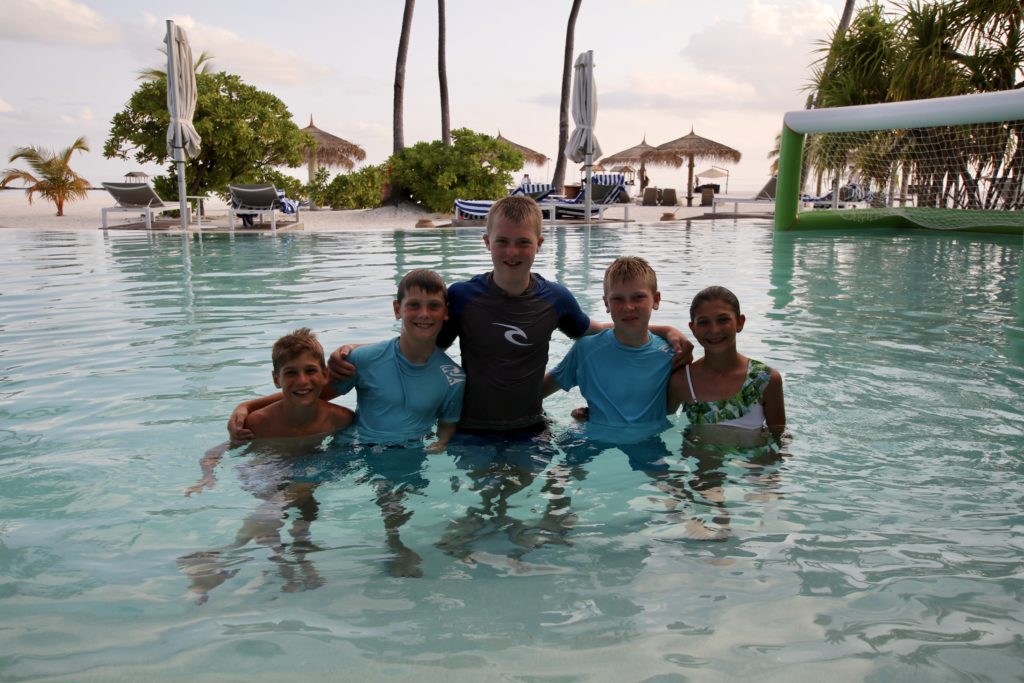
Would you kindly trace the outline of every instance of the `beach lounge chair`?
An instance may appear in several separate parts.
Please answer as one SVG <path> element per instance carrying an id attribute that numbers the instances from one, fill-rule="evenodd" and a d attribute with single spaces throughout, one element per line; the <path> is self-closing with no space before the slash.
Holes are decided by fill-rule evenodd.
<path id="1" fill-rule="evenodd" d="M 228 213 L 229 229 L 234 229 L 234 216 L 251 216 L 256 215 L 261 217 L 269 212 L 272 231 L 276 231 L 276 212 L 279 210 L 286 214 L 295 214 L 295 223 L 299 222 L 299 215 L 300 211 L 298 202 L 285 198 L 283 191 L 277 190 L 272 183 L 252 185 L 228 185 L 231 197 Z"/>
<path id="2" fill-rule="evenodd" d="M 484 220 L 495 200 L 469 200 L 455 199 L 455 220 Z M 513 195 L 524 195 L 529 196 L 539 203 L 554 192 L 554 185 L 543 183 L 523 183 L 508 194 Z"/>
<path id="3" fill-rule="evenodd" d="M 761 189 L 761 190 L 752 197 L 745 198 L 737 197 L 715 196 L 712 206 L 712 213 L 717 213 L 717 206 L 720 204 L 733 204 L 733 212 L 738 214 L 738 204 L 774 204 L 777 181 L 777 177 L 773 176 Z"/>
<path id="4" fill-rule="evenodd" d="M 152 230 L 152 216 L 179 209 L 179 205 L 166 203 L 158 196 L 153 188 L 147 183 L 105 182 L 101 184 L 115 200 L 115 206 L 101 209 L 102 229 L 108 229 L 108 214 L 112 212 L 137 214 L 145 216 L 146 230 Z"/>
<path id="5" fill-rule="evenodd" d="M 658 188 L 648 186 L 644 190 L 642 200 L 642 206 L 657 206 L 659 199 L 659 192 Z"/>
<path id="6" fill-rule="evenodd" d="M 603 218 L 605 210 L 617 204 L 621 194 L 626 193 L 623 174 L 593 174 L 592 182 L 591 214 L 599 219 Z M 581 219 L 585 217 L 585 206 L 586 194 L 585 190 L 572 200 L 555 202 L 542 202 L 541 206 L 551 219 Z M 624 220 L 628 220 L 628 203 L 624 205 L 625 216 Z"/>
<path id="7" fill-rule="evenodd" d="M 661 190 L 661 197 L 660 204 L 663 206 L 676 206 L 678 202 L 676 190 L 673 188 L 665 188 Z"/>

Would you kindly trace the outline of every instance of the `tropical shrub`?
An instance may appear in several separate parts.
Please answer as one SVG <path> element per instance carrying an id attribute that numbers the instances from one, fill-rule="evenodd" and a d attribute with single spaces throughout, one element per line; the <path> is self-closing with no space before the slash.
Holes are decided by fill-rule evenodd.
<path id="1" fill-rule="evenodd" d="M 490 136 L 464 128 L 452 130 L 452 145 L 446 145 L 441 141 L 421 142 L 394 155 L 388 161 L 392 171 L 390 181 L 394 189 L 430 211 L 451 213 L 455 198 L 497 199 L 507 194 L 507 187 L 512 181 L 512 172 L 522 167 L 523 159 L 521 154 Z"/>
<path id="2" fill-rule="evenodd" d="M 382 198 L 383 188 L 387 179 L 387 172 L 384 164 L 363 167 L 357 171 L 347 174 L 338 174 L 329 185 L 325 194 L 324 203 L 335 209 L 347 209 L 374 208 L 380 206 Z"/>

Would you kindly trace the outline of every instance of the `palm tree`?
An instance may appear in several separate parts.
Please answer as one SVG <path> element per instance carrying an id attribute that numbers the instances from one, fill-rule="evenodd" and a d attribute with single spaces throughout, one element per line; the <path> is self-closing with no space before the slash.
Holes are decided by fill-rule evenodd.
<path id="1" fill-rule="evenodd" d="M 441 140 L 446 146 L 451 145 L 449 99 L 446 66 L 446 32 L 445 9 L 445 0 L 438 0 L 438 65 L 440 92 L 442 133 Z"/>
<path id="2" fill-rule="evenodd" d="M 166 66 L 162 67 L 152 68 L 141 70 L 138 74 L 138 80 L 149 81 L 156 81 L 166 78 Z M 194 62 L 193 68 L 196 74 L 207 74 L 210 70 L 213 57 L 204 51 L 199 56 Z M 161 47 L 160 51 L 166 53 L 166 49 Z"/>
<path id="3" fill-rule="evenodd" d="M 415 0 L 405 0 L 405 6 L 395 73 L 394 90 L 393 131 L 393 153 L 397 154 L 404 149 L 404 115 L 403 110 L 405 69 Z"/>
<path id="4" fill-rule="evenodd" d="M 20 180 L 28 184 L 25 192 L 31 205 L 34 193 L 39 193 L 43 198 L 55 203 L 57 210 L 56 216 L 62 216 L 65 202 L 85 198 L 89 183 L 72 170 L 69 165 L 71 157 L 75 151 L 89 152 L 89 148 L 84 137 L 79 137 L 71 146 L 55 153 L 36 146 L 19 148 L 9 159 L 11 163 L 24 158 L 33 172 L 19 169 L 6 169 L 0 182 L 0 188 L 6 187 L 13 181 Z"/>
<path id="5" fill-rule="evenodd" d="M 556 188 L 560 188 L 564 183 L 566 165 L 565 150 L 567 145 L 569 124 L 568 120 L 573 62 L 574 39 L 575 25 L 582 0 L 574 0 L 569 17 L 566 34 L 561 94 L 559 126 L 558 152 L 552 182 Z"/>

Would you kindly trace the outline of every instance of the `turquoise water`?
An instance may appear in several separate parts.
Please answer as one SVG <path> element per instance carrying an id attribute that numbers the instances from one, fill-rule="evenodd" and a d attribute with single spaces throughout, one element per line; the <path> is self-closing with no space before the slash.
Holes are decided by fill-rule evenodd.
<path id="1" fill-rule="evenodd" d="M 0 310 L 0 681 L 275 680 L 291 675 L 318 680 L 714 681 L 759 680 L 1018 680 L 1024 659 L 1024 577 L 1022 573 L 1024 313 L 1020 239 L 923 233 L 814 234 L 774 237 L 766 221 L 547 230 L 536 270 L 569 285 L 589 313 L 604 321 L 600 273 L 619 254 L 645 255 L 658 271 L 663 303 L 653 320 L 684 327 L 690 297 L 705 284 L 725 284 L 736 290 L 748 316 L 739 349 L 783 371 L 793 440 L 781 460 L 744 452 L 718 459 L 690 457 L 677 424 L 662 436 L 672 470 L 661 480 L 631 469 L 617 448 L 570 468 L 561 449 L 527 448 L 533 468 L 484 472 L 460 467 L 466 458 L 494 453 L 468 446 L 455 455 L 398 454 L 407 472 L 387 471 L 371 453 L 355 454 L 336 442 L 283 473 L 256 453 L 230 451 L 217 469 L 217 485 L 197 496 L 182 495 L 199 478 L 202 453 L 223 440 L 225 418 L 238 400 L 271 391 L 269 349 L 276 337 L 303 324 L 317 331 L 327 346 L 386 338 L 397 332 L 389 301 L 402 271 L 434 266 L 451 282 L 489 268 L 478 230 L 202 236 L 5 231 Z M 420 579 L 392 576 L 398 555 L 386 541 L 376 482 L 381 476 L 420 484 L 398 502 L 407 515 L 400 541 L 422 558 Z M 281 501 L 264 491 L 295 473 L 321 484 L 280 529 Z M 562 394 L 547 401 L 558 433 L 566 431 L 579 395 Z M 541 526 L 550 509 L 570 510 L 575 522 L 554 533 Z M 692 539 L 692 520 L 729 533 L 718 543 Z M 570 342 L 556 336 L 551 361 L 562 358 Z"/>

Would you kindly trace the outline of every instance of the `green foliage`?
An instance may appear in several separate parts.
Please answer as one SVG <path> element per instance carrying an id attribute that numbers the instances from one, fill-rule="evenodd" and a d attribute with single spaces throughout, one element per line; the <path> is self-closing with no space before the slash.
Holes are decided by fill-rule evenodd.
<path id="1" fill-rule="evenodd" d="M 302 190 L 313 206 L 321 206 L 325 203 L 325 199 L 328 190 L 330 174 L 326 167 L 319 167 L 311 182 L 302 186 Z"/>
<path id="2" fill-rule="evenodd" d="M 30 167 L 31 171 L 13 168 L 5 170 L 0 181 L 0 189 L 19 179 L 26 184 L 26 194 L 31 205 L 35 192 L 56 205 L 56 216 L 63 216 L 64 202 L 85 199 L 89 183 L 70 168 L 70 159 L 75 151 L 90 151 L 85 138 L 80 136 L 72 145 L 58 152 L 34 146 L 18 148 L 10 157 L 9 162 L 24 160 Z"/>
<path id="3" fill-rule="evenodd" d="M 284 190 L 286 198 L 297 199 L 304 196 L 304 185 L 299 179 L 270 167 L 266 167 L 257 171 L 255 181 L 257 183 L 271 183 L 278 189 Z"/>
<path id="4" fill-rule="evenodd" d="M 337 175 L 327 188 L 324 203 L 335 209 L 346 209 L 375 208 L 381 205 L 383 188 L 387 178 L 386 166 L 383 164 L 367 166 L 352 173 Z"/>
<path id="5" fill-rule="evenodd" d="M 522 167 L 523 159 L 521 154 L 490 136 L 477 133 L 465 128 L 452 130 L 453 143 L 447 147 L 442 141 L 422 142 L 401 151 L 389 160 L 392 171 L 390 180 L 393 187 L 409 195 L 411 199 L 432 212 L 451 212 L 455 198 L 497 199 L 507 194 L 507 186 L 512 182 L 512 172 Z"/>
<path id="6" fill-rule="evenodd" d="M 198 158 L 186 160 L 187 194 L 199 195 L 217 192 L 223 197 L 229 183 L 254 183 L 273 166 L 298 167 L 301 163 L 304 149 L 313 148 L 314 142 L 292 122 L 290 113 L 282 101 L 273 95 L 246 84 L 236 75 L 220 73 L 196 73 L 198 100 L 193 123 L 203 140 Z M 134 159 L 139 162 L 169 163 L 169 177 L 154 178 L 154 185 L 164 198 L 177 198 L 177 183 L 172 156 L 167 153 L 166 137 L 169 121 L 166 100 L 166 78 L 161 77 L 142 83 L 130 98 L 124 110 L 114 116 L 109 137 L 103 147 L 106 158 Z"/>

